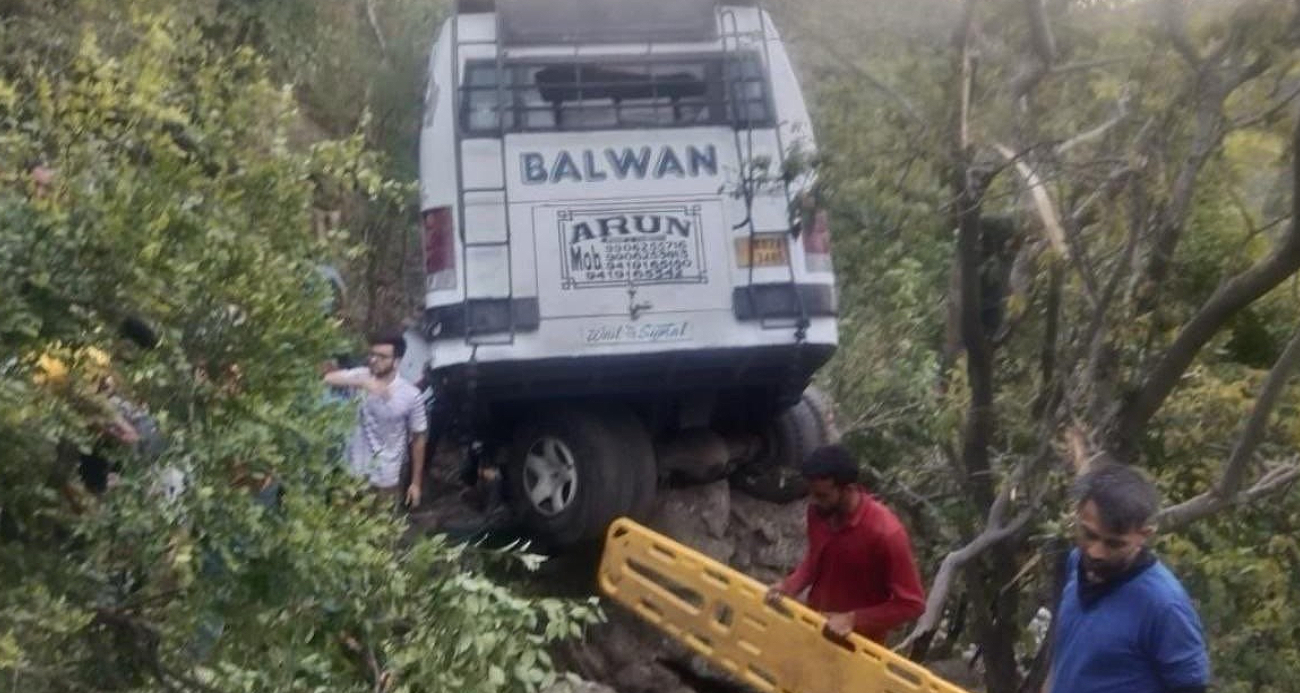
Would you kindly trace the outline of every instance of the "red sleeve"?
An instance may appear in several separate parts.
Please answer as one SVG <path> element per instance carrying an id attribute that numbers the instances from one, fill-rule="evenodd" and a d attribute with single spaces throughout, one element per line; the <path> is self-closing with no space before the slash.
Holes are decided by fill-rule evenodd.
<path id="1" fill-rule="evenodd" d="M 817 557 L 821 548 L 814 525 L 815 519 L 809 514 L 807 528 L 807 548 L 803 558 L 800 563 L 791 574 L 784 579 L 780 585 L 781 590 L 785 595 L 796 596 L 812 584 L 816 576 Z"/>
<path id="2" fill-rule="evenodd" d="M 813 552 L 810 546 L 801 562 L 791 574 L 784 579 L 780 585 L 780 589 L 785 595 L 796 596 L 812 584 L 814 577 L 814 567 Z"/>
<path id="3" fill-rule="evenodd" d="M 925 610 L 925 599 L 924 592 L 906 531 L 900 529 L 884 538 L 882 552 L 888 571 L 887 577 L 891 596 L 886 602 L 854 612 L 855 630 L 884 633 L 919 617 Z"/>

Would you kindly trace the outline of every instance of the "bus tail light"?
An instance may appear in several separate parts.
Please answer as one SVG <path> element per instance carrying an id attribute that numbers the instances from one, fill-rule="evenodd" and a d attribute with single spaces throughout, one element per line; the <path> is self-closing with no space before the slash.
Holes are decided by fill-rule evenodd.
<path id="1" fill-rule="evenodd" d="M 439 207 L 424 211 L 422 216 L 424 235 L 424 249 L 426 278 L 428 291 L 457 289 L 455 232 L 451 207 Z"/>
<path id="2" fill-rule="evenodd" d="M 811 272 L 831 272 L 833 268 L 831 256 L 831 244 L 828 215 L 825 210 L 818 209 L 813 212 L 811 222 L 803 231 L 802 235 L 806 261 L 806 271 Z"/>

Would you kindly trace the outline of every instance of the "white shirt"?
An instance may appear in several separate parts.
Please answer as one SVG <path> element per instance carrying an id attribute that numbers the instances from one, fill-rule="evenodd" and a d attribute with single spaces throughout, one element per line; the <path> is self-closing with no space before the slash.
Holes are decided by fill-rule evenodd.
<path id="1" fill-rule="evenodd" d="M 357 476 L 366 478 L 372 486 L 386 489 L 398 485 L 402 469 L 409 458 L 409 441 L 413 435 L 426 432 L 428 425 L 424 399 L 420 391 L 412 384 L 398 374 L 388 386 L 387 397 L 366 392 L 358 409 L 358 421 L 348 445 L 348 458 L 350 471 Z M 370 376 L 367 367 L 346 371 L 346 376 L 360 378 Z"/>

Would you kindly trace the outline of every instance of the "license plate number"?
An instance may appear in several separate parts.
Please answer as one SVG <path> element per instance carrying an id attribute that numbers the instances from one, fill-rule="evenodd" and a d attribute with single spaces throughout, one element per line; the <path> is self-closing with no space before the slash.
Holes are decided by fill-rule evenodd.
<path id="1" fill-rule="evenodd" d="M 755 267 L 776 267 L 788 265 L 788 245 L 785 234 L 763 234 L 751 237 L 747 236 L 735 239 L 736 254 L 738 261 L 738 266 L 742 268 Z"/>

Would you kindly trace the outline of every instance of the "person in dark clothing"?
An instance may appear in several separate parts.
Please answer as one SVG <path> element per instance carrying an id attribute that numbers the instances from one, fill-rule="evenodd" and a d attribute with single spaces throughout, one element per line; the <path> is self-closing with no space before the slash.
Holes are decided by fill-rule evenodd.
<path id="1" fill-rule="evenodd" d="M 1150 480 L 1134 467 L 1111 463 L 1093 469 L 1079 478 L 1073 491 L 1076 504 L 1076 547 L 1068 556 L 1067 581 L 1055 616 L 1049 693 L 1205 693 L 1210 680 L 1210 667 L 1202 626 L 1188 594 L 1168 568 L 1147 548 L 1159 502 L 1158 492 Z"/>
<path id="2" fill-rule="evenodd" d="M 841 637 L 853 631 L 882 644 L 890 631 L 920 616 L 925 609 L 924 594 L 907 531 L 894 514 L 857 484 L 859 469 L 855 457 L 842 445 L 830 445 L 815 450 L 804 464 L 802 474 L 809 482 L 810 500 L 807 517 L 808 547 L 804 558 L 791 575 L 770 588 L 766 600 L 774 605 L 785 597 L 794 597 L 807 590 L 807 606 L 827 615 L 827 629 Z"/>

